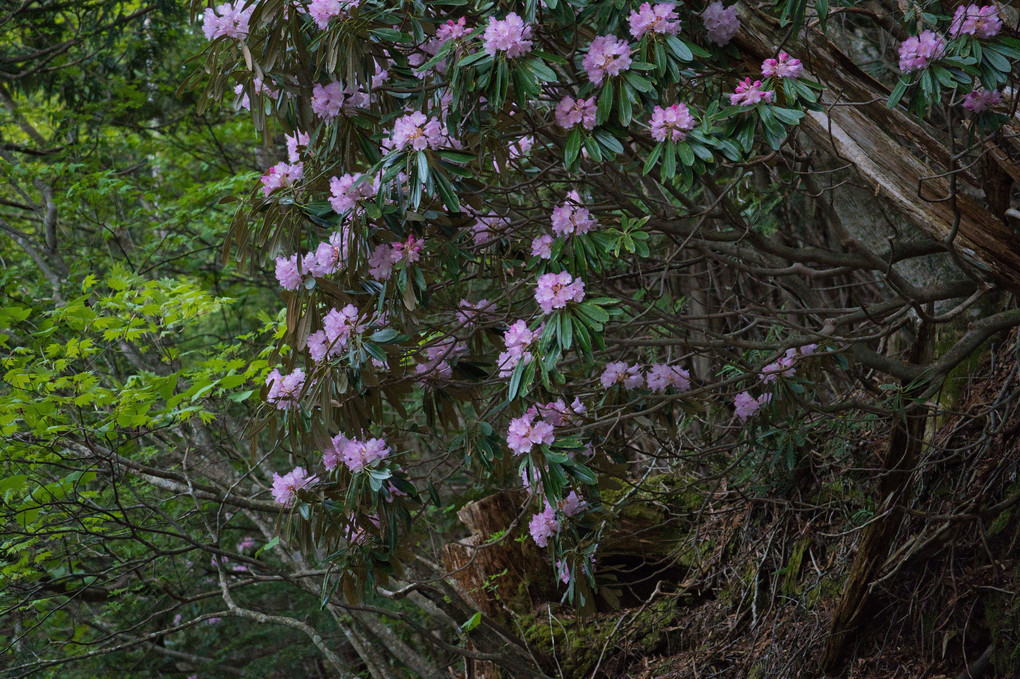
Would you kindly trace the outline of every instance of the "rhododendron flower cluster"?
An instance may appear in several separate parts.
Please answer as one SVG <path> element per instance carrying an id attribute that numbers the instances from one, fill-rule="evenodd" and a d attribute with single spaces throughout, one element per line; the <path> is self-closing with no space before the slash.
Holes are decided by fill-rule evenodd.
<path id="1" fill-rule="evenodd" d="M 973 35 L 979 38 L 987 39 L 995 36 L 1002 30 L 1002 22 L 999 15 L 998 7 L 992 5 L 984 6 L 970 5 L 957 7 L 949 31 L 950 37 L 955 38 L 964 34 Z"/>
<path id="2" fill-rule="evenodd" d="M 577 416 L 585 414 L 587 410 L 583 403 L 576 397 L 569 407 L 561 397 L 555 401 L 544 404 L 539 404 L 534 407 L 536 411 L 542 419 L 554 427 L 573 424 L 577 421 Z"/>
<path id="3" fill-rule="evenodd" d="M 623 361 L 618 362 L 611 362 L 607 364 L 600 378 L 600 382 L 604 388 L 608 389 L 617 384 L 621 384 L 628 389 L 639 388 L 645 383 L 645 379 L 641 372 L 641 367 L 637 363 L 629 366 Z"/>
<path id="4" fill-rule="evenodd" d="M 285 134 L 285 142 L 288 154 L 288 159 L 290 163 L 297 163 L 300 159 L 301 153 L 306 150 L 310 142 L 310 138 L 308 134 L 300 131 L 295 131 L 294 135 Z"/>
<path id="5" fill-rule="evenodd" d="M 426 348 L 426 361 L 416 366 L 416 373 L 421 376 L 432 378 L 449 379 L 452 373 L 452 367 L 448 361 L 467 351 L 467 347 L 457 341 L 452 337 L 446 337 L 435 344 Z"/>
<path id="6" fill-rule="evenodd" d="M 925 68 L 932 62 L 944 55 L 945 45 L 942 37 L 933 31 L 927 30 L 917 36 L 913 36 L 904 41 L 899 48 L 899 69 L 905 73 Z"/>
<path id="7" fill-rule="evenodd" d="M 495 56 L 499 52 L 505 52 L 507 57 L 514 58 L 525 55 L 532 50 L 531 31 L 530 25 L 525 24 L 522 18 L 512 11 L 502 21 L 491 17 L 484 32 L 483 39 L 484 51 L 490 56 Z"/>
<path id="8" fill-rule="evenodd" d="M 780 52 L 777 58 L 766 59 L 762 65 L 762 73 L 763 77 L 791 78 L 798 78 L 802 76 L 804 69 L 802 64 L 799 59 L 793 58 L 785 52 Z"/>
<path id="9" fill-rule="evenodd" d="M 311 0 L 308 6 L 308 12 L 320 30 L 324 30 L 328 25 L 331 19 L 342 15 L 355 8 L 360 4 L 360 0 Z"/>
<path id="10" fill-rule="evenodd" d="M 976 114 L 984 112 L 989 108 L 997 105 L 1001 103 L 1001 93 L 997 90 L 988 90 L 978 87 L 973 91 L 965 95 L 962 106 L 972 113 Z"/>
<path id="11" fill-rule="evenodd" d="M 541 330 L 533 331 L 529 330 L 524 320 L 516 320 L 504 334 L 504 339 L 506 351 L 500 353 L 497 362 L 501 378 L 506 378 L 510 376 L 517 365 L 523 361 L 525 364 L 530 363 L 533 357 L 529 350 L 530 346 L 536 341 L 541 334 Z"/>
<path id="12" fill-rule="evenodd" d="M 504 217 L 495 213 L 489 213 L 484 215 L 478 214 L 475 221 L 470 228 L 473 235 L 473 241 L 475 245 L 482 246 L 486 245 L 498 240 L 501 232 L 507 230 L 511 225 L 508 220 Z"/>
<path id="13" fill-rule="evenodd" d="M 795 363 L 798 356 L 808 356 L 812 355 L 817 347 L 817 344 L 811 344 L 796 348 L 791 348 L 786 350 L 785 354 L 776 361 L 765 366 L 759 374 L 759 377 L 764 384 L 768 384 L 774 381 L 778 377 L 789 377 L 795 375 Z"/>
<path id="14" fill-rule="evenodd" d="M 268 169 L 261 179 L 263 193 L 267 197 L 275 190 L 292 186 L 301 180 L 303 173 L 303 163 L 299 163 L 290 164 L 281 162 L 276 165 Z"/>
<path id="15" fill-rule="evenodd" d="M 473 30 L 466 25 L 466 17 L 461 17 L 456 21 L 450 20 L 438 27 L 435 34 L 435 38 L 438 42 L 440 46 L 451 40 L 456 40 L 470 35 Z"/>
<path id="16" fill-rule="evenodd" d="M 214 9 L 206 8 L 203 14 L 203 31 L 208 41 L 223 37 L 242 39 L 248 35 L 250 17 L 254 9 L 254 2 L 245 8 L 246 0 L 237 0 L 233 3 L 223 3 Z"/>
<path id="17" fill-rule="evenodd" d="M 534 515 L 530 521 L 529 526 L 529 531 L 534 541 L 539 547 L 544 548 L 548 545 L 549 539 L 556 535 L 560 529 L 560 524 L 557 517 L 555 508 L 547 502 L 545 509 L 541 512 Z"/>
<path id="18" fill-rule="evenodd" d="M 756 398 L 752 397 L 749 393 L 745 391 L 737 395 L 734 401 L 735 413 L 740 420 L 746 420 L 755 414 L 763 406 L 771 402 L 772 398 L 772 393 L 766 393 Z"/>
<path id="19" fill-rule="evenodd" d="M 367 94 L 359 91 L 350 86 L 345 89 L 342 83 L 337 80 L 326 85 L 316 84 L 313 88 L 313 92 L 310 102 L 313 112 L 325 121 L 329 121 L 340 114 L 342 110 L 368 107 L 369 99 Z"/>
<path id="20" fill-rule="evenodd" d="M 274 473 L 273 477 L 272 494 L 275 501 L 285 507 L 290 507 L 297 492 L 313 484 L 318 480 L 316 476 L 310 476 L 302 467 L 298 466 L 284 476 Z"/>
<path id="21" fill-rule="evenodd" d="M 349 304 L 339 310 L 333 309 L 323 317 L 323 328 L 308 337 L 306 346 L 313 360 L 320 363 L 324 358 L 338 355 L 347 349 L 351 336 L 363 333 L 366 325 L 359 322 L 359 311 L 354 305 Z"/>
<path id="22" fill-rule="evenodd" d="M 729 43 L 739 30 L 740 23 L 736 6 L 725 7 L 721 1 L 716 1 L 708 5 L 702 13 L 702 19 L 704 23 L 709 41 L 721 47 Z"/>
<path id="23" fill-rule="evenodd" d="M 544 313 L 551 313 L 555 310 L 565 308 L 568 303 L 572 301 L 578 303 L 582 302 L 584 298 L 584 282 L 579 278 L 575 279 L 572 275 L 565 271 L 558 274 L 549 273 L 539 276 L 537 285 L 534 295 L 536 301 Z"/>
<path id="24" fill-rule="evenodd" d="M 774 99 L 774 92 L 771 90 L 762 91 L 762 81 L 759 80 L 752 83 L 750 76 L 738 84 L 734 93 L 729 95 L 731 105 L 737 106 L 754 105 L 760 102 L 768 103 L 772 103 Z"/>
<path id="25" fill-rule="evenodd" d="M 580 206 L 580 197 L 575 191 L 568 195 L 568 201 L 554 208 L 551 217 L 552 230 L 557 236 L 566 237 L 584 234 L 598 227 L 598 220 L 591 215 L 588 209 Z"/>
<path id="26" fill-rule="evenodd" d="M 646 382 L 648 389 L 655 393 L 663 392 L 671 386 L 681 393 L 690 389 L 690 375 L 688 371 L 678 366 L 660 363 L 651 365 L 646 374 Z"/>
<path id="27" fill-rule="evenodd" d="M 532 241 L 531 248 L 531 252 L 532 256 L 536 256 L 542 259 L 551 259 L 552 255 L 552 246 L 554 242 L 554 237 L 548 234 L 544 234 L 537 237 Z"/>
<path id="28" fill-rule="evenodd" d="M 295 253 L 289 257 L 280 256 L 275 259 L 275 275 L 282 288 L 289 291 L 297 290 L 302 284 L 306 275 L 314 275 L 315 263 L 314 253 L 308 253 L 302 257 Z"/>
<path id="29" fill-rule="evenodd" d="M 595 97 L 586 99 L 580 98 L 576 99 L 566 95 L 556 106 L 554 113 L 557 124 L 565 129 L 569 129 L 579 124 L 587 130 L 592 130 L 596 124 L 597 105 Z"/>
<path id="30" fill-rule="evenodd" d="M 331 234 L 328 240 L 319 244 L 315 251 L 315 263 L 311 273 L 317 277 L 320 277 L 336 273 L 346 265 L 351 237 L 349 229 L 346 225 L 341 230 Z"/>
<path id="31" fill-rule="evenodd" d="M 559 508 L 565 517 L 572 517 L 583 511 L 587 508 L 587 504 L 575 491 L 571 491 L 567 496 L 559 502 Z"/>
<path id="32" fill-rule="evenodd" d="M 654 5 L 646 2 L 641 4 L 637 11 L 632 10 L 629 17 L 630 33 L 636 39 L 640 39 L 649 33 L 665 35 L 676 35 L 680 29 L 680 23 L 673 3 L 661 3 Z"/>
<path id="33" fill-rule="evenodd" d="M 677 142 L 686 139 L 686 132 L 694 128 L 696 123 L 687 106 L 681 102 L 666 108 L 656 106 L 653 110 L 650 126 L 651 134 L 653 139 L 660 142 L 672 141 Z"/>
<path id="34" fill-rule="evenodd" d="M 423 241 L 410 234 L 406 241 L 380 245 L 375 248 L 369 260 L 369 274 L 377 280 L 382 281 L 388 280 L 391 276 L 395 265 L 402 263 L 413 263 L 419 261 Z"/>
<path id="35" fill-rule="evenodd" d="M 409 150 L 422 151 L 426 149 L 435 149 L 450 146 L 450 140 L 445 126 L 435 118 L 431 118 L 420 112 L 416 111 L 396 119 L 391 136 L 384 141 L 384 148 L 396 151 Z"/>
<path id="36" fill-rule="evenodd" d="M 630 46 L 624 41 L 612 35 L 597 36 L 592 42 L 587 53 L 582 60 L 582 64 L 591 82 L 597 85 L 601 84 L 606 76 L 614 77 L 629 69 L 632 63 Z"/>
<path id="37" fill-rule="evenodd" d="M 459 326 L 466 328 L 472 327 L 482 321 L 487 314 L 495 310 L 495 304 L 484 299 L 472 304 L 469 300 L 461 299 L 458 305 L 458 310 L 456 313 L 456 321 Z"/>
<path id="38" fill-rule="evenodd" d="M 536 408 L 532 407 L 520 417 L 512 420 L 508 428 L 507 439 L 508 446 L 515 455 L 526 454 L 530 452 L 535 445 L 550 445 L 555 441 L 554 426 L 540 417 Z"/>
<path id="39" fill-rule="evenodd" d="M 379 177 L 375 177 L 373 181 L 367 181 L 361 173 L 348 173 L 338 177 L 333 177 L 330 181 L 330 189 L 331 195 L 329 202 L 335 212 L 341 214 L 351 211 L 354 214 L 364 214 L 360 202 L 376 197 L 380 187 Z"/>
<path id="40" fill-rule="evenodd" d="M 306 379 L 305 372 L 301 369 L 297 369 L 286 375 L 282 375 L 278 369 L 273 369 L 267 376 L 265 383 L 269 388 L 267 396 L 267 402 L 275 404 L 278 409 L 285 410 L 297 405 L 300 394 L 304 388 Z"/>
<path id="41" fill-rule="evenodd" d="M 352 472 L 357 472 L 366 467 L 374 466 L 377 462 L 388 457 L 392 451 L 382 438 L 372 438 L 364 441 L 357 439 L 349 439 L 339 434 L 331 439 L 331 445 L 323 452 L 323 465 L 329 470 L 335 468 L 340 461 Z"/>

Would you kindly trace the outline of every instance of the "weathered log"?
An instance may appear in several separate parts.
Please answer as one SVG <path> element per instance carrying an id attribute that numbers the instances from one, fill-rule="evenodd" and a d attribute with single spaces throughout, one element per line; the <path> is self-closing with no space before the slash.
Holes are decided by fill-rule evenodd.
<path id="1" fill-rule="evenodd" d="M 519 541 L 515 539 L 526 533 L 526 521 L 517 522 L 524 498 L 522 493 L 500 493 L 466 504 L 458 513 L 458 517 L 471 532 L 470 537 L 445 545 L 443 549 L 444 564 L 453 577 L 483 613 L 497 619 L 505 619 L 505 603 L 524 598 L 530 603 L 550 600 L 554 596 L 554 576 L 550 566 L 530 540 Z"/>
<path id="2" fill-rule="evenodd" d="M 810 76 L 826 87 L 820 102 L 828 107 L 823 111 L 812 111 L 805 117 L 801 127 L 818 144 L 828 146 L 835 155 L 852 163 L 863 177 L 922 233 L 950 247 L 1005 288 L 1020 293 L 1020 237 L 990 211 L 960 191 L 950 201 L 950 181 L 945 174 L 953 168 L 949 151 L 903 110 L 886 108 L 887 88 L 864 72 L 819 31 L 806 28 L 803 34 L 785 43 L 783 49 L 803 59 Z M 779 47 L 774 38 L 785 34 L 776 20 L 742 3 L 741 14 L 744 29 L 737 38 L 738 46 L 748 55 L 759 60 L 773 56 Z M 969 172 L 956 170 L 958 180 L 979 188 L 982 183 Z"/>

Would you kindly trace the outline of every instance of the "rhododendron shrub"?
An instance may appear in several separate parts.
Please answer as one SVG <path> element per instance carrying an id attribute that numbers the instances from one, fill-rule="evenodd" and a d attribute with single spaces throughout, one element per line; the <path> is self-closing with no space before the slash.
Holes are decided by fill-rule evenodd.
<path id="1" fill-rule="evenodd" d="M 837 302 L 818 290 L 878 286 L 894 300 L 917 289 L 885 277 L 897 272 L 873 246 L 842 247 L 846 236 L 819 239 L 782 215 L 788 200 L 811 201 L 831 185 L 802 168 L 820 148 L 802 146 L 804 125 L 819 125 L 836 96 L 817 81 L 801 42 L 766 36 L 744 6 L 552 1 L 477 5 L 363 1 L 288 5 L 255 2 L 242 17 L 233 6 L 209 12 L 211 92 L 231 80 L 268 83 L 275 96 L 250 89 L 253 122 L 262 142 L 289 155 L 268 170 L 234 220 L 229 245 L 255 268 L 274 267 L 287 317 L 277 348 L 280 365 L 267 377 L 266 414 L 303 444 L 290 453 L 305 465 L 272 484 L 280 504 L 307 503 L 312 535 L 351 580 L 367 586 L 364 560 L 404 559 L 429 526 L 410 520 L 427 506 L 458 504 L 469 490 L 524 489 L 533 544 L 548 550 L 549 577 L 570 580 L 569 596 L 582 603 L 598 585 L 597 535 L 615 520 L 614 506 L 601 500 L 627 466 L 683 469 L 682 442 L 736 452 L 780 421 L 797 422 L 813 407 L 840 408 L 833 380 L 852 381 L 852 360 L 890 369 L 876 355 L 863 305 L 888 313 L 873 297 Z M 1017 50 L 992 9 L 975 7 L 920 22 L 924 30 L 907 38 L 879 76 L 895 87 L 890 107 L 911 91 L 910 109 L 922 115 L 934 105 L 987 118 L 998 105 Z M 349 528 L 330 527 L 338 511 Z"/>

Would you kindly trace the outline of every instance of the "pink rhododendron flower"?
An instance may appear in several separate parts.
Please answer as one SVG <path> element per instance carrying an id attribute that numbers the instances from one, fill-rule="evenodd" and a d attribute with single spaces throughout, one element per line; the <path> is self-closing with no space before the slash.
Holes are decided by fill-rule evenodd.
<path id="1" fill-rule="evenodd" d="M 343 434 L 339 434 L 332 438 L 330 443 L 323 452 L 323 466 L 328 470 L 334 469 L 341 460 L 342 452 L 349 441 Z"/>
<path id="2" fill-rule="evenodd" d="M 514 58 L 525 55 L 532 50 L 531 27 L 523 22 L 522 18 L 512 11 L 502 20 L 497 20 L 494 16 L 490 19 L 483 36 L 483 49 L 490 56 L 495 56 L 499 52 L 505 52 L 507 57 Z"/>
<path id="3" fill-rule="evenodd" d="M 316 476 L 310 476 L 302 467 L 298 466 L 290 472 L 283 476 L 274 473 L 273 477 L 272 494 L 274 499 L 277 503 L 286 507 L 290 507 L 297 491 L 304 489 L 318 480 Z"/>
<path id="4" fill-rule="evenodd" d="M 949 31 L 950 38 L 955 38 L 963 34 L 973 35 L 983 39 L 992 38 L 1002 30 L 1002 22 L 999 16 L 999 8 L 993 5 L 983 6 L 973 5 L 959 6 L 956 10 Z"/>
<path id="5" fill-rule="evenodd" d="M 442 44 L 450 40 L 456 40 L 470 35 L 472 31 L 466 24 L 466 17 L 460 17 L 457 21 L 449 20 L 444 24 L 437 28 L 435 35 L 436 39 Z"/>
<path id="6" fill-rule="evenodd" d="M 502 232 L 506 230 L 511 226 L 505 217 L 495 213 L 490 213 L 483 215 L 479 214 L 475 223 L 470 227 L 475 245 L 482 246 L 495 242 L 500 236 Z"/>
<path id="7" fill-rule="evenodd" d="M 283 289 L 292 291 L 298 289 L 304 281 L 305 276 L 313 275 L 316 267 L 314 255 L 309 253 L 301 257 L 299 262 L 299 255 L 295 253 L 288 258 L 281 256 L 276 258 L 275 263 L 276 267 L 275 271 L 277 279 Z"/>
<path id="8" fill-rule="evenodd" d="M 559 521 L 557 520 L 555 508 L 547 503 L 545 509 L 541 512 L 534 515 L 529 524 L 529 531 L 536 544 L 543 548 L 547 546 L 549 539 L 555 535 L 560 529 Z"/>
<path id="9" fill-rule="evenodd" d="M 529 409 L 525 414 L 518 418 L 512 420 L 508 428 L 507 441 L 508 446 L 515 455 L 530 453 L 534 445 L 552 444 L 555 440 L 554 429 L 552 425 L 541 419 L 537 419 L 537 411 Z"/>
<path id="10" fill-rule="evenodd" d="M 430 378 L 449 379 L 452 374 L 452 367 L 448 361 L 465 352 L 468 348 L 451 337 L 447 337 L 426 349 L 426 361 L 416 366 L 416 374 Z"/>
<path id="11" fill-rule="evenodd" d="M 650 125 L 652 138 L 659 142 L 672 141 L 683 141 L 686 137 L 685 133 L 695 127 L 696 121 L 685 104 L 679 103 L 664 109 L 658 106 L 654 107 Z"/>
<path id="12" fill-rule="evenodd" d="M 313 88 L 313 93 L 311 99 L 311 108 L 316 115 L 324 120 L 328 121 L 339 115 L 345 99 L 343 86 L 341 82 L 335 81 L 326 85 L 316 84 Z"/>
<path id="13" fill-rule="evenodd" d="M 973 91 L 965 95 L 962 106 L 972 113 L 976 114 L 981 113 L 991 107 L 1001 103 L 1001 93 L 997 90 L 989 91 L 979 87 Z"/>
<path id="14" fill-rule="evenodd" d="M 545 313 L 550 313 L 554 310 L 564 308 L 571 301 L 578 303 L 584 300 L 584 283 L 580 278 L 574 279 L 567 271 L 556 274 L 550 273 L 539 276 L 537 285 L 534 295 L 536 302 Z"/>
<path id="15" fill-rule="evenodd" d="M 659 363 L 651 365 L 646 376 L 646 382 L 648 389 L 655 393 L 664 392 L 668 387 L 673 387 L 680 392 L 687 391 L 690 387 L 690 376 L 688 371 L 677 366 Z"/>
<path id="16" fill-rule="evenodd" d="M 552 244 L 554 243 L 554 239 L 550 234 L 545 234 L 535 238 L 532 242 L 531 249 L 532 256 L 536 256 L 542 259 L 551 259 L 552 253 Z"/>
<path id="17" fill-rule="evenodd" d="M 268 375 L 265 382 L 269 389 L 267 396 L 267 402 L 275 404 L 278 409 L 284 410 L 298 404 L 298 398 L 305 385 L 306 376 L 302 369 L 296 369 L 287 375 L 283 375 L 275 368 Z"/>
<path id="18" fill-rule="evenodd" d="M 535 410 L 543 419 L 554 427 L 575 423 L 578 415 L 584 414 L 586 409 L 582 402 L 576 397 L 569 408 L 561 397 L 555 401 L 544 404 L 539 404 L 535 406 Z"/>
<path id="19" fill-rule="evenodd" d="M 764 61 L 762 65 L 762 77 L 793 78 L 799 78 L 803 73 L 803 66 L 799 59 L 793 58 L 785 52 L 780 52 L 777 59 L 771 58 Z"/>
<path id="20" fill-rule="evenodd" d="M 456 314 L 456 320 L 459 326 L 464 327 L 470 327 L 475 325 L 483 320 L 484 316 L 495 309 L 495 304 L 485 299 L 483 299 L 476 303 L 472 303 L 465 299 L 460 300 Z"/>
<path id="21" fill-rule="evenodd" d="M 640 367 L 637 363 L 629 366 L 624 362 L 611 362 L 607 364 L 600 378 L 601 385 L 607 389 L 617 384 L 621 384 L 628 389 L 637 388 L 643 385 L 646 380 L 640 371 Z"/>
<path id="22" fill-rule="evenodd" d="M 517 366 L 522 362 L 526 365 L 530 363 L 533 359 L 532 354 L 528 353 L 518 355 L 510 352 L 501 352 L 497 359 L 497 366 L 499 369 L 499 377 L 503 379 L 511 377 Z"/>
<path id="23" fill-rule="evenodd" d="M 320 30 L 325 30 L 330 20 L 334 18 L 345 14 L 359 5 L 360 0 L 311 0 L 308 6 L 308 12 Z"/>
<path id="24" fill-rule="evenodd" d="M 303 171 L 303 163 L 287 164 L 289 163 L 281 162 L 272 167 L 261 177 L 262 189 L 265 196 L 268 197 L 274 190 L 292 186 L 302 179 Z"/>
<path id="25" fill-rule="evenodd" d="M 372 465 L 385 458 L 392 452 L 383 439 L 373 438 L 366 441 L 355 439 L 349 440 L 339 452 L 340 458 L 350 471 L 355 472 Z"/>
<path id="26" fill-rule="evenodd" d="M 729 43 L 739 30 L 740 23 L 736 6 L 725 7 L 721 1 L 716 1 L 708 5 L 702 13 L 702 19 L 706 29 L 708 40 L 721 47 Z"/>
<path id="27" fill-rule="evenodd" d="M 752 416 L 764 405 L 771 402 L 772 394 L 768 393 L 764 394 L 756 399 L 746 391 L 737 395 L 734 400 L 735 412 L 739 419 L 745 420 Z"/>
<path id="28" fill-rule="evenodd" d="M 592 216 L 587 208 L 579 207 L 575 201 L 569 201 L 554 208 L 551 217 L 552 230 L 556 235 L 565 237 L 587 233 L 598 226 L 598 220 Z"/>
<path id="29" fill-rule="evenodd" d="M 940 58 L 944 53 L 944 42 L 941 36 L 930 30 L 926 30 L 918 36 L 913 36 L 902 42 L 899 49 L 899 69 L 905 73 L 925 68 L 932 62 Z"/>
<path id="30" fill-rule="evenodd" d="M 601 84 L 606 76 L 614 77 L 629 69 L 632 63 L 630 46 L 624 41 L 613 35 L 596 36 L 592 42 L 587 53 L 582 60 L 582 64 L 591 82 L 597 85 Z"/>
<path id="31" fill-rule="evenodd" d="M 396 119 L 391 137 L 384 141 L 384 147 L 397 151 L 406 150 L 422 151 L 428 148 L 435 149 L 450 145 L 450 140 L 445 127 L 436 118 L 430 118 L 423 113 L 415 111 Z"/>
<path id="32" fill-rule="evenodd" d="M 596 124 L 597 103 L 595 97 L 575 99 L 566 95 L 557 105 L 554 112 L 557 124 L 565 129 L 569 129 L 579 124 L 587 130 L 592 130 Z"/>
<path id="33" fill-rule="evenodd" d="M 242 39 L 248 35 L 250 17 L 254 9 L 254 2 L 245 8 L 245 0 L 235 0 L 235 3 L 224 3 L 213 9 L 208 7 L 203 14 L 203 31 L 208 41 L 223 37 Z"/>
<path id="34" fill-rule="evenodd" d="M 351 336 L 363 333 L 367 325 L 359 321 L 359 311 L 354 305 L 349 304 L 341 309 L 332 309 L 323 317 L 323 329 L 311 334 L 308 338 L 306 346 L 311 357 L 318 362 L 329 356 L 337 356 L 347 349 Z"/>
<path id="35" fill-rule="evenodd" d="M 559 506 L 561 512 L 567 517 L 571 517 L 585 510 L 587 506 L 585 501 L 577 495 L 576 491 L 571 491 L 567 497 L 560 501 Z"/>
<path id="36" fill-rule="evenodd" d="M 739 106 L 754 105 L 760 102 L 768 103 L 772 103 L 774 99 L 774 92 L 770 90 L 762 91 L 762 81 L 759 80 L 752 83 L 750 76 L 743 81 L 739 83 L 734 93 L 729 95 L 731 105 Z"/>
<path id="37" fill-rule="evenodd" d="M 508 329 L 504 334 L 504 340 L 508 352 L 519 357 L 526 352 L 532 343 L 536 341 L 540 335 L 540 331 L 533 331 L 529 330 L 525 321 L 521 320 L 516 320 Z"/>
<path id="38" fill-rule="evenodd" d="M 376 280 L 381 281 L 387 280 L 392 276 L 393 266 L 395 262 L 394 257 L 395 252 L 389 244 L 383 244 L 376 246 L 368 261 L 370 276 Z"/>
<path id="39" fill-rule="evenodd" d="M 257 545 L 256 541 L 253 537 L 249 536 L 244 536 L 241 541 L 237 545 L 237 552 L 243 552 L 252 549 Z"/>
<path id="40" fill-rule="evenodd" d="M 297 163 L 300 159 L 301 152 L 307 149 L 310 139 L 308 134 L 300 131 L 295 131 L 294 135 L 285 134 L 285 140 L 288 153 L 288 159 L 290 163 Z"/>
<path id="41" fill-rule="evenodd" d="M 794 364 L 794 358 L 789 355 L 782 357 L 776 361 L 765 366 L 759 374 L 759 377 L 764 384 L 768 384 L 773 382 L 779 377 L 792 377 L 796 372 Z"/>
<path id="42" fill-rule="evenodd" d="M 341 231 L 333 232 L 327 241 L 320 243 L 315 251 L 315 274 L 320 277 L 337 273 L 346 265 L 351 237 L 349 229 L 345 227 Z"/>
<path id="43" fill-rule="evenodd" d="M 629 17 L 630 33 L 634 38 L 639 40 L 649 33 L 669 35 L 676 35 L 680 29 L 680 25 L 674 3 L 661 3 L 654 6 L 646 2 L 641 4 L 637 11 L 632 10 Z"/>
<path id="44" fill-rule="evenodd" d="M 556 569 L 559 580 L 564 584 L 569 584 L 571 575 L 569 566 L 566 560 L 556 560 Z"/>
<path id="45" fill-rule="evenodd" d="M 363 209 L 358 203 L 375 197 L 380 187 L 380 182 L 378 176 L 372 181 L 366 181 L 361 173 L 348 174 L 331 178 L 330 183 L 331 196 L 329 202 L 335 212 L 341 214 L 357 208 L 356 214 L 363 214 Z"/>

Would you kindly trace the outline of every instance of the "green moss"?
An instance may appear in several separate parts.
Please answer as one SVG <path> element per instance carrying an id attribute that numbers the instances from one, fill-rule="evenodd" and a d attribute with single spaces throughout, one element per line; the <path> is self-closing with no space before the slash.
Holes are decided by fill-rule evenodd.
<path id="1" fill-rule="evenodd" d="M 681 614 L 673 599 L 661 599 L 645 607 L 592 618 L 583 618 L 558 616 L 545 607 L 518 619 L 523 638 L 537 657 L 543 661 L 546 671 L 554 676 L 567 677 L 581 677 L 591 673 L 605 648 L 604 666 L 621 648 L 626 648 L 628 655 L 646 656 L 654 654 L 666 641 L 666 630 L 673 626 Z"/>

